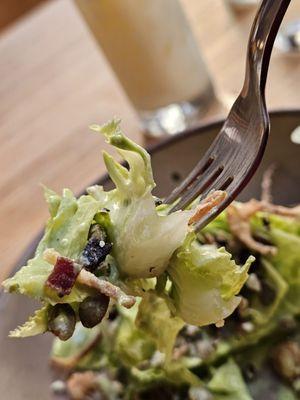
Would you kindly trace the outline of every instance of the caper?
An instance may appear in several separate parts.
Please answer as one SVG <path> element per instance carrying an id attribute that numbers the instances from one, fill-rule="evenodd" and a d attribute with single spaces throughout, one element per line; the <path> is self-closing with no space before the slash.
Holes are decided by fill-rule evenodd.
<path id="1" fill-rule="evenodd" d="M 48 312 L 48 330 L 58 337 L 64 341 L 70 338 L 74 331 L 76 322 L 76 318 L 75 313 L 72 307 L 68 304 L 57 304 L 51 308 Z"/>
<path id="2" fill-rule="evenodd" d="M 80 304 L 79 309 L 79 317 L 82 325 L 88 328 L 92 328 L 101 322 L 106 313 L 109 303 L 109 297 L 102 294 L 100 294 L 96 297 L 88 297 Z"/>

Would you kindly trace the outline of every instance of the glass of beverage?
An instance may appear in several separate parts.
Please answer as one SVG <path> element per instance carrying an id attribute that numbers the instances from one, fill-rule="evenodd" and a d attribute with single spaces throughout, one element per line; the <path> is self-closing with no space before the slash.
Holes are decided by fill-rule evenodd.
<path id="1" fill-rule="evenodd" d="M 286 53 L 296 55 L 300 55 L 300 2 L 295 0 L 291 2 L 288 10 L 284 18 L 282 26 L 279 32 L 275 42 L 275 46 L 280 50 Z"/>
<path id="2" fill-rule="evenodd" d="M 147 134 L 158 137 L 164 134 L 173 134 L 193 125 L 203 114 L 215 99 L 213 87 L 210 77 L 182 7 L 178 0 L 75 0 L 96 40 L 100 45 L 131 102 L 139 114 L 144 129 Z"/>
<path id="3" fill-rule="evenodd" d="M 231 6 L 238 10 L 242 10 L 252 8 L 253 6 L 257 6 L 259 4 L 260 0 L 226 0 L 227 3 Z"/>

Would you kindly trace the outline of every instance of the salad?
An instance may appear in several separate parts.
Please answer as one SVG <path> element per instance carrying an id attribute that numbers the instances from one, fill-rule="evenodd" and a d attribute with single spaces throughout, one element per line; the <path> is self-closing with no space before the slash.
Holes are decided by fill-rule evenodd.
<path id="1" fill-rule="evenodd" d="M 292 400 L 298 398 L 300 391 L 300 206 L 290 208 L 273 205 L 269 198 L 241 203 L 236 202 L 200 232 L 194 233 L 193 224 L 225 198 L 226 192 L 214 191 L 204 199 L 198 199 L 186 210 L 171 212 L 172 206 L 153 196 L 154 182 L 149 154 L 123 134 L 116 119 L 103 126 L 93 125 L 91 129 L 103 135 L 108 143 L 116 148 L 128 165 L 120 164 L 109 153 L 103 152 L 105 165 L 116 188 L 107 192 L 99 185 L 87 188 L 86 194 L 76 198 L 70 190 L 64 189 L 61 195 L 44 187 L 50 216 L 34 257 L 12 277 L 3 282 L 5 291 L 29 296 L 42 304 L 28 321 L 10 333 L 11 337 L 20 338 L 50 332 L 55 335 L 51 356 L 51 364 L 66 380 L 53 382 L 53 391 L 65 390 L 72 399 L 140 400 L 144 399 L 245 400 L 269 397 L 270 389 L 274 400 Z"/>

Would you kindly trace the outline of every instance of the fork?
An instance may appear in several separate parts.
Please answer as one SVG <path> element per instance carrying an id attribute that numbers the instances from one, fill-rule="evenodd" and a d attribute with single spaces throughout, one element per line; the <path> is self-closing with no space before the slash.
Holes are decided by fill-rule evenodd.
<path id="1" fill-rule="evenodd" d="M 291 0 L 263 0 L 253 22 L 248 43 L 245 78 L 241 92 L 231 109 L 227 118 L 221 130 L 203 157 L 183 182 L 163 201 L 168 204 L 175 203 L 170 212 L 185 209 L 197 198 L 204 199 L 212 190 L 221 190 L 226 191 L 227 195 L 221 202 L 195 224 L 194 229 L 199 231 L 212 220 L 232 202 L 249 181 L 260 164 L 268 139 L 270 128 L 270 122 L 265 100 L 265 86 L 272 49 L 280 25 Z"/>

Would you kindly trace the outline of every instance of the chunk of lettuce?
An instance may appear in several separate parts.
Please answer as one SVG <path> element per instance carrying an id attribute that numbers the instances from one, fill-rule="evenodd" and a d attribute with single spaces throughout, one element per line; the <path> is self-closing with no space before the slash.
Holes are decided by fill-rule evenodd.
<path id="1" fill-rule="evenodd" d="M 49 189 L 45 188 L 45 197 L 48 204 L 50 217 L 47 223 L 44 235 L 38 246 L 34 257 L 12 277 L 3 282 L 5 290 L 22 294 L 41 300 L 46 304 L 67 303 L 78 304 L 98 289 L 97 280 L 110 280 L 107 284 L 115 284 L 118 288 L 111 288 L 114 292 L 119 288 L 133 295 L 144 296 L 135 328 L 127 335 L 128 318 L 124 315 L 118 343 L 120 355 L 130 363 L 138 362 L 137 353 L 148 355 L 151 347 L 165 352 L 168 360 L 171 356 L 171 350 L 178 331 L 183 325 L 183 320 L 192 324 L 205 325 L 223 320 L 238 306 L 239 299 L 236 295 L 247 278 L 247 272 L 251 259 L 242 267 L 237 266 L 224 249 L 217 249 L 213 246 L 200 246 L 193 233 L 189 233 L 188 224 L 194 210 L 180 211 L 168 214 L 169 206 L 156 207 L 151 191 L 155 187 L 149 155 L 144 149 L 126 137 L 122 132 L 116 119 L 101 127 L 94 124 L 92 129 L 102 134 L 110 145 L 116 148 L 121 157 L 128 163 L 126 168 L 104 151 L 104 160 L 109 174 L 115 185 L 114 190 L 106 191 L 100 186 L 94 186 L 87 189 L 88 194 L 76 198 L 70 190 L 64 189 L 61 196 Z M 59 297 L 55 290 L 45 290 L 45 284 L 54 267 L 45 256 L 45 251 L 51 249 L 52 253 L 72 259 L 82 268 L 80 257 L 87 242 L 91 224 L 96 222 L 104 227 L 113 245 L 111 253 L 106 260 L 111 273 L 104 277 L 92 275 L 94 285 L 86 285 L 84 280 L 78 279 L 72 287 L 70 294 Z M 172 280 L 172 289 L 167 303 L 153 291 L 144 295 L 144 291 L 152 290 L 151 279 L 167 273 Z M 157 310 L 147 322 L 144 315 L 150 315 L 152 306 Z M 169 328 L 164 330 L 162 335 L 158 334 L 163 323 Z M 144 348 L 145 332 L 147 337 L 147 343 Z M 132 343 L 126 350 L 126 341 Z M 219 227 L 224 226 L 224 217 Z M 169 293 L 163 293 L 165 300 Z M 177 316 L 172 315 L 175 309 Z"/>
<path id="2" fill-rule="evenodd" d="M 212 393 L 214 400 L 253 400 L 249 393 L 246 385 L 243 379 L 242 375 L 238 366 L 231 358 L 224 364 L 218 368 L 213 370 L 213 376 L 207 386 Z"/>
<path id="3" fill-rule="evenodd" d="M 137 366 L 144 361 L 148 361 L 154 353 L 156 348 L 155 346 L 155 342 L 143 332 L 135 325 L 135 320 L 138 310 L 138 304 L 137 304 L 129 310 L 122 310 L 122 316 L 116 337 L 115 346 L 115 352 L 122 363 L 128 367 L 133 367 Z"/>
<path id="4" fill-rule="evenodd" d="M 44 305 L 40 310 L 35 311 L 34 315 L 29 318 L 27 322 L 17 328 L 9 333 L 9 337 L 16 338 L 21 338 L 38 335 L 47 331 L 48 319 L 47 321 L 48 315 L 48 305 Z"/>
<path id="5" fill-rule="evenodd" d="M 89 189 L 89 193 L 98 199 L 106 198 L 106 207 L 110 209 L 110 216 L 112 221 L 114 246 L 113 253 L 118 263 L 121 274 L 136 278 L 146 278 L 160 275 L 164 272 L 173 253 L 183 242 L 188 230 L 188 221 L 191 215 L 192 211 L 179 211 L 166 216 L 156 210 L 154 197 L 150 194 L 155 185 L 153 179 L 149 154 L 141 147 L 123 135 L 120 129 L 118 121 L 114 120 L 103 126 L 93 126 L 94 130 L 104 135 L 108 143 L 117 148 L 118 152 L 127 162 L 129 167 L 125 168 L 105 152 L 104 159 L 109 175 L 117 187 L 107 195 L 101 187 L 94 187 Z"/>
<path id="6" fill-rule="evenodd" d="M 82 196 L 77 200 L 71 191 L 67 189 L 64 190 L 61 197 L 54 192 L 45 187 L 45 196 L 49 206 L 50 217 L 47 223 L 44 235 L 37 248 L 34 258 L 28 261 L 27 265 L 23 267 L 12 277 L 3 282 L 4 289 L 9 292 L 14 292 L 26 295 L 36 299 L 41 299 L 52 304 L 59 303 L 68 303 L 81 301 L 89 295 L 89 291 L 76 283 L 69 295 L 59 298 L 55 292 L 45 290 L 45 284 L 49 275 L 53 269 L 53 265 L 44 260 L 43 255 L 44 251 L 50 248 L 55 250 L 63 256 L 69 257 L 73 259 L 77 259 L 81 253 L 86 243 L 90 227 L 95 215 L 101 208 L 101 204 L 91 196 L 88 195 Z"/>
<path id="7" fill-rule="evenodd" d="M 154 291 L 149 291 L 144 296 L 139 306 L 138 313 L 136 319 L 136 326 L 150 337 L 156 344 L 157 349 L 164 354 L 167 362 L 171 362 L 172 352 L 178 332 L 182 329 L 185 323 L 181 318 L 172 315 L 170 309 L 167 304 L 165 299 L 158 297 Z"/>
<path id="8" fill-rule="evenodd" d="M 250 257 L 243 267 L 236 264 L 229 253 L 223 248 L 218 248 L 213 245 L 200 245 L 194 235 L 190 233 L 183 245 L 174 255 L 171 261 L 168 269 L 168 273 L 172 282 L 171 298 L 173 299 L 178 315 L 186 322 L 190 324 L 201 326 L 219 322 L 226 318 L 233 312 L 240 302 L 240 298 L 236 296 L 248 278 L 248 270 L 254 258 Z"/>
<path id="9" fill-rule="evenodd" d="M 187 384 L 190 385 L 201 385 L 201 381 L 195 374 L 191 372 L 184 358 L 176 360 L 172 359 L 172 353 L 178 332 L 183 327 L 184 323 L 180 318 L 172 316 L 168 307 L 165 299 L 158 297 L 153 291 L 149 291 L 139 303 L 129 310 L 121 309 L 122 316 L 115 343 L 116 358 L 129 368 L 133 379 L 136 380 L 138 386 L 152 385 L 161 382 L 167 382 L 177 385 Z"/>
<path id="10" fill-rule="evenodd" d="M 251 303 L 251 307 L 249 307 L 248 314 L 251 318 L 252 322 L 258 325 L 264 325 L 268 323 L 274 316 L 278 310 L 288 290 L 288 285 L 273 265 L 268 261 L 266 259 L 262 259 L 261 264 L 261 268 L 263 269 L 265 278 L 269 284 L 273 285 L 275 292 L 274 299 L 270 305 L 263 305 L 260 300 L 253 296 Z"/>
<path id="11" fill-rule="evenodd" d="M 89 329 L 82 326 L 81 323 L 77 323 L 75 330 L 71 338 L 65 341 L 63 341 L 58 338 L 54 339 L 51 352 L 51 360 L 58 365 L 79 369 L 99 369 L 104 366 L 107 367 L 108 365 L 107 359 L 103 350 L 102 335 L 103 329 L 103 325 L 98 325 Z"/>

